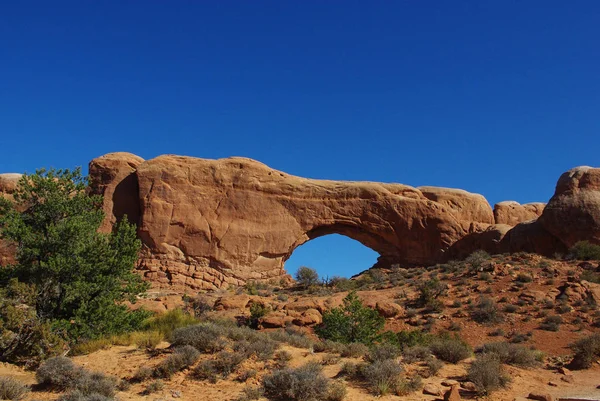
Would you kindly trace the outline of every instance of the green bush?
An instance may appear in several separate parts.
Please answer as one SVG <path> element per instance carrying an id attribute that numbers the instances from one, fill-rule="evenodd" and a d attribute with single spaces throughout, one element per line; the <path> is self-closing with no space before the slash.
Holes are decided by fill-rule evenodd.
<path id="1" fill-rule="evenodd" d="M 295 275 L 295 279 L 300 285 L 306 288 L 315 285 L 319 282 L 319 276 L 315 269 L 309 267 L 301 266 L 297 271 Z"/>
<path id="2" fill-rule="evenodd" d="M 418 301 L 420 305 L 428 308 L 435 311 L 439 311 L 444 308 L 442 303 L 438 302 L 437 298 L 445 293 L 447 286 L 438 279 L 434 278 L 429 280 L 421 282 L 418 284 L 417 288 L 419 292 L 419 297 Z"/>
<path id="3" fill-rule="evenodd" d="M 376 395 L 384 395 L 395 392 L 400 382 L 401 377 L 400 376 L 403 370 L 399 363 L 388 358 L 387 360 L 379 361 L 373 363 L 365 366 L 361 369 L 361 373 L 368 385 L 370 390 Z"/>
<path id="4" fill-rule="evenodd" d="M 182 327 L 186 327 L 191 325 L 198 324 L 198 320 L 180 309 L 174 309 L 165 313 L 154 316 L 144 321 L 142 327 L 145 330 L 159 332 L 165 339 L 170 340 L 173 332 L 175 330 Z"/>
<path id="5" fill-rule="evenodd" d="M 384 318 L 380 316 L 378 312 L 363 305 L 357 294 L 353 291 L 348 294 L 343 300 L 344 304 L 341 308 L 334 308 L 328 311 L 323 314 L 323 322 L 315 328 L 315 332 L 322 338 L 344 343 L 350 343 L 357 342 L 365 344 L 372 344 L 379 336 L 385 322 Z"/>
<path id="6" fill-rule="evenodd" d="M 548 315 L 540 325 L 540 329 L 548 331 L 555 331 L 553 332 L 559 331 L 561 325 L 563 321 L 561 316 L 557 315 L 550 315 L 549 317 Z"/>
<path id="7" fill-rule="evenodd" d="M 471 356 L 471 348 L 463 341 L 457 337 L 442 337 L 435 340 L 429 345 L 432 352 L 438 359 L 455 364 Z"/>
<path id="8" fill-rule="evenodd" d="M 160 363 L 155 367 L 153 375 L 158 378 L 169 379 L 174 374 L 194 364 L 200 358 L 200 352 L 190 345 L 186 345 L 175 349 L 175 352 Z"/>
<path id="9" fill-rule="evenodd" d="M 102 233 L 98 230 L 104 218 L 101 196 L 89 195 L 86 179 L 81 176 L 80 170 L 42 170 L 30 175 L 23 175 L 13 196 L 14 203 L 0 197 L 0 237 L 7 241 L 17 244 L 17 263 L 3 270 L 2 283 L 4 287 L 10 279 L 16 279 L 35 288 L 35 298 L 27 300 L 27 305 L 33 309 L 30 318 L 39 320 L 41 325 L 49 324 L 54 332 L 66 333 L 70 342 L 74 343 L 113 334 L 118 334 L 139 328 L 148 313 L 142 310 L 131 311 L 121 301 L 135 301 L 135 296 L 149 288 L 139 275 L 133 272 L 141 244 L 136 235 L 136 226 L 128 223 L 125 216 L 116 225 L 111 233 Z M 38 327 L 37 323 L 23 322 Z M 23 330 L 31 330 L 27 325 Z"/>
<path id="10" fill-rule="evenodd" d="M 488 253 L 482 250 L 478 250 L 469 255 L 464 261 L 469 264 L 472 271 L 480 271 L 484 263 L 492 257 Z"/>
<path id="11" fill-rule="evenodd" d="M 295 369 L 287 368 L 276 370 L 263 378 L 263 386 L 265 394 L 268 398 L 276 400 L 311 401 L 326 400 L 329 394 L 330 380 L 323 375 L 321 365 L 314 363 L 309 363 Z"/>
<path id="12" fill-rule="evenodd" d="M 372 346 L 365 358 L 367 361 L 372 363 L 377 361 L 381 361 L 389 359 L 395 360 L 400 356 L 401 350 L 397 347 L 393 345 L 386 343 L 385 343 Z"/>
<path id="13" fill-rule="evenodd" d="M 487 354 L 483 354 L 474 361 L 470 366 L 467 373 L 468 380 L 474 383 L 479 393 L 484 394 L 489 394 L 496 390 L 505 387 L 510 382 L 510 378 L 505 374 L 501 363 L 495 355 Z"/>
<path id="14" fill-rule="evenodd" d="M 268 307 L 259 303 L 252 303 L 250 307 L 250 316 L 248 320 L 248 326 L 254 329 L 257 329 L 259 325 L 260 319 L 266 315 L 270 310 Z"/>
<path id="15" fill-rule="evenodd" d="M 493 343 L 489 343 L 485 344 L 478 349 L 476 353 L 495 355 L 500 362 L 503 363 L 521 367 L 532 367 L 536 366 L 540 363 L 541 353 L 521 345 L 514 344 L 503 342 L 497 342 Z"/>
<path id="16" fill-rule="evenodd" d="M 497 305 L 493 299 L 486 297 L 481 297 L 477 305 L 475 305 L 471 313 L 471 316 L 474 321 L 481 323 L 497 323 L 503 320 L 501 313 L 498 308 Z"/>
<path id="17" fill-rule="evenodd" d="M 600 260 L 600 245 L 593 244 L 588 241 L 578 241 L 569 251 L 569 258 L 573 259 L 582 260 Z"/>
<path id="18" fill-rule="evenodd" d="M 17 401 L 23 398 L 30 390 L 29 386 L 23 384 L 17 380 L 9 377 L 0 377 L 0 400 L 8 400 Z"/>
<path id="19" fill-rule="evenodd" d="M 596 333 L 578 340 L 574 343 L 570 345 L 570 347 L 574 353 L 572 364 L 573 367 L 579 369 L 586 369 L 591 367 L 594 361 L 600 358 L 600 333 Z"/>

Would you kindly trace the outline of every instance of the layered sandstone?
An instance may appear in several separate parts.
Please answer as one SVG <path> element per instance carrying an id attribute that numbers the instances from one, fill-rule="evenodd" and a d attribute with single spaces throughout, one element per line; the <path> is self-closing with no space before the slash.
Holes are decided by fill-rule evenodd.
<path id="1" fill-rule="evenodd" d="M 161 156 L 138 165 L 136 173 L 139 186 L 140 211 L 139 234 L 146 248 L 140 264 L 149 277 L 159 282 L 206 288 L 220 287 L 228 283 L 238 284 L 249 280 L 279 277 L 284 274 L 283 265 L 296 247 L 313 238 L 332 233 L 342 234 L 359 241 L 380 254 L 379 264 L 428 264 L 442 260 L 449 246 L 470 231 L 473 222 L 489 223 L 493 218 L 490 206 L 483 197 L 462 191 L 426 189 L 427 196 L 420 190 L 406 185 L 365 182 L 346 182 L 305 179 L 287 174 L 250 159 L 240 158 L 210 160 L 176 156 Z M 464 208 L 459 206 L 449 207 L 445 200 L 452 197 L 460 198 Z"/>
<path id="2" fill-rule="evenodd" d="M 600 245 L 600 168 L 584 167 L 577 167 L 562 174 L 558 181 L 554 195 L 550 200 L 539 220 L 544 229 L 562 242 L 565 246 L 569 247 L 580 241 L 587 240 Z"/>
<path id="3" fill-rule="evenodd" d="M 522 205 L 514 201 L 504 201 L 495 205 L 493 210 L 494 220 L 496 224 L 502 224 L 512 226 L 514 226 L 520 223 L 537 219 L 543 212 L 545 205 L 544 203 L 530 203 Z"/>

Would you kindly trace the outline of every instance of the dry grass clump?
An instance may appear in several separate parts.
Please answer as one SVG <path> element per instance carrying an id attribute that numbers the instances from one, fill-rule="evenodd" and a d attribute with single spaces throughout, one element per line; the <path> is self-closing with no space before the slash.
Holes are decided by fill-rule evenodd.
<path id="1" fill-rule="evenodd" d="M 433 354 L 439 359 L 443 361 L 455 364 L 471 356 L 471 350 L 467 343 L 466 343 L 457 337 L 442 337 L 433 341 L 429 346 Z"/>
<path id="2" fill-rule="evenodd" d="M 600 359 L 600 333 L 596 333 L 589 336 L 582 338 L 569 346 L 574 352 L 572 364 L 573 367 L 579 369 L 586 369 L 591 367 L 595 360 Z"/>
<path id="3" fill-rule="evenodd" d="M 194 364 L 200 358 L 200 352 L 190 345 L 186 345 L 175 349 L 174 353 L 158 364 L 154 370 L 153 375 L 159 378 L 169 379 L 174 374 Z"/>
<path id="4" fill-rule="evenodd" d="M 386 360 L 390 359 L 393 360 L 397 359 L 401 355 L 401 350 L 396 346 L 387 343 L 383 343 L 372 346 L 368 353 L 365 355 L 365 359 L 369 362 L 373 363 L 374 362 Z"/>
<path id="5" fill-rule="evenodd" d="M 17 380 L 9 377 L 0 377 L 0 400 L 10 400 L 17 401 L 23 398 L 30 390 L 29 386 L 23 384 Z"/>
<path id="6" fill-rule="evenodd" d="M 543 358 L 543 354 L 541 352 L 533 350 L 521 345 L 503 342 L 486 343 L 478 349 L 476 353 L 495 355 L 500 362 L 503 363 L 521 367 L 534 367 L 538 365 Z"/>
<path id="7" fill-rule="evenodd" d="M 310 363 L 294 369 L 288 368 L 276 370 L 263 378 L 263 388 L 267 397 L 271 399 L 278 400 L 309 401 L 307 400 L 327 400 L 329 395 L 330 380 L 323 375 L 321 366 L 316 363 Z"/>
<path id="8" fill-rule="evenodd" d="M 471 365 L 468 370 L 467 376 L 469 380 L 474 383 L 477 389 L 480 394 L 489 394 L 494 391 L 507 386 L 511 380 L 504 372 L 502 364 L 496 355 L 490 354 L 483 354 L 476 359 Z"/>
<path id="9" fill-rule="evenodd" d="M 247 359 L 246 355 L 237 352 L 221 351 L 216 355 L 215 359 L 203 361 L 194 368 L 193 375 L 196 378 L 202 380 L 207 380 L 212 383 L 216 383 L 218 381 L 219 377 L 225 379 L 237 369 L 239 365 Z"/>
<path id="10" fill-rule="evenodd" d="M 195 325 L 179 328 L 173 331 L 171 338 L 173 346 L 182 346 L 189 345 L 204 353 L 213 353 L 221 351 L 227 346 L 227 342 L 225 338 L 226 332 L 225 328 L 213 323 L 203 323 Z"/>
<path id="11" fill-rule="evenodd" d="M 36 372 L 36 378 L 39 384 L 58 390 L 66 390 L 70 392 L 65 396 L 67 400 L 75 400 L 83 398 L 87 399 L 97 396 L 113 398 L 116 390 L 116 379 L 97 372 L 89 372 L 82 368 L 75 365 L 70 359 L 63 357 L 56 357 L 48 360 L 40 366 Z"/>

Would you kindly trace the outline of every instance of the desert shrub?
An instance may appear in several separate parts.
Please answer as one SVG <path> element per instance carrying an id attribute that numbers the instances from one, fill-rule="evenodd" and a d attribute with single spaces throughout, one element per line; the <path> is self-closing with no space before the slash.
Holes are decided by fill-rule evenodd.
<path id="1" fill-rule="evenodd" d="M 548 315 L 540 325 L 540 329 L 548 331 L 555 331 L 553 332 L 559 331 L 560 327 L 560 325 L 563 321 L 561 316 L 555 315 L 550 315 L 549 317 Z"/>
<path id="2" fill-rule="evenodd" d="M 198 350 L 202 352 L 213 353 L 223 350 L 227 343 L 223 337 L 226 333 L 225 329 L 213 323 L 202 323 L 196 325 L 179 328 L 175 330 L 172 335 L 172 344 L 175 346 L 179 346 L 190 345 Z"/>
<path id="3" fill-rule="evenodd" d="M 368 352 L 368 348 L 365 344 L 359 343 L 350 343 L 343 346 L 339 354 L 343 357 L 360 357 L 364 355 Z"/>
<path id="4" fill-rule="evenodd" d="M 157 392 L 162 390 L 164 387 L 164 383 L 162 380 L 158 379 L 153 381 L 147 385 L 144 389 L 142 393 L 145 395 L 149 395 Z"/>
<path id="5" fill-rule="evenodd" d="M 486 297 L 481 297 L 477 305 L 475 305 L 471 313 L 471 316 L 474 321 L 481 323 L 496 323 L 502 321 L 502 317 L 500 312 L 496 304 L 493 299 Z"/>
<path id="6" fill-rule="evenodd" d="M 420 376 L 417 375 L 410 378 L 401 377 L 397 385 L 395 390 L 395 394 L 399 396 L 405 396 L 414 392 L 422 388 L 422 381 Z"/>
<path id="7" fill-rule="evenodd" d="M 191 312 L 195 317 L 200 317 L 213 310 L 214 306 L 214 303 L 210 303 L 204 296 L 201 295 L 194 297 L 184 296 L 185 308 L 186 310 Z"/>
<path id="8" fill-rule="evenodd" d="M 403 348 L 407 348 L 412 347 L 418 345 L 426 345 L 430 343 L 433 336 L 420 330 L 404 330 L 396 333 L 398 344 Z"/>
<path id="9" fill-rule="evenodd" d="M 381 361 L 389 359 L 395 360 L 400 356 L 401 350 L 397 347 L 391 344 L 384 343 L 372 346 L 371 348 L 365 357 L 367 361 L 372 363 L 377 361 Z"/>
<path id="10" fill-rule="evenodd" d="M 259 303 L 252 303 L 250 307 L 250 316 L 247 322 L 248 326 L 254 329 L 257 329 L 259 325 L 260 319 L 266 315 L 270 310 L 270 308 L 266 306 Z"/>
<path id="11" fill-rule="evenodd" d="M 297 271 L 295 275 L 295 279 L 300 285 L 306 288 L 317 284 L 319 280 L 319 276 L 315 269 L 309 268 L 311 267 L 301 266 Z"/>
<path id="12" fill-rule="evenodd" d="M 258 373 L 256 370 L 252 369 L 247 369 L 249 370 L 244 370 L 240 372 L 239 372 L 238 376 L 236 380 L 240 381 L 241 382 L 245 382 L 252 378 L 256 377 L 257 373 Z"/>
<path id="13" fill-rule="evenodd" d="M 143 328 L 148 331 L 152 331 L 160 333 L 165 339 L 171 339 L 173 331 L 179 328 L 193 325 L 198 323 L 197 319 L 180 309 L 176 309 L 157 315 L 146 320 L 143 324 Z"/>
<path id="14" fill-rule="evenodd" d="M 600 284 L 600 273 L 596 273 L 592 271 L 588 270 L 587 270 L 581 273 L 580 280 L 584 280 L 590 282 L 598 284 Z"/>
<path id="15" fill-rule="evenodd" d="M 236 401 L 249 401 L 256 400 L 261 399 L 259 398 L 263 396 L 263 392 L 262 388 L 258 387 L 253 387 L 247 386 L 242 389 L 242 394 L 238 397 Z"/>
<path id="16" fill-rule="evenodd" d="M 518 311 L 519 309 L 519 307 L 515 305 L 511 304 L 506 304 L 503 310 L 503 311 L 507 313 L 514 313 Z"/>
<path id="17" fill-rule="evenodd" d="M 491 258 L 489 254 L 482 250 L 478 250 L 469 255 L 464 261 L 469 264 L 472 271 L 478 271 L 482 269 L 483 264 Z"/>
<path id="18" fill-rule="evenodd" d="M 295 400 L 300 401 L 319 400 L 323 400 L 327 399 L 329 388 L 329 379 L 322 374 L 322 369 L 320 365 L 315 363 L 309 363 L 295 369 L 287 368 L 276 370 L 263 378 L 263 386 L 265 393 L 269 398 L 277 400 Z"/>
<path id="19" fill-rule="evenodd" d="M 137 238 L 135 225 L 128 223 L 126 216 L 118 222 L 110 233 L 102 233 L 98 230 L 103 221 L 102 198 L 89 193 L 87 182 L 78 169 L 72 170 L 39 169 L 35 174 L 22 176 L 13 195 L 14 203 L 0 197 L 0 235 L 3 239 L 18 244 L 17 262 L 3 271 L 4 280 L 16 279 L 36 288 L 34 299 L 29 304 L 42 324 L 50 324 L 55 332 L 64 332 L 73 343 L 137 329 L 148 315 L 144 310 L 132 311 L 122 303 L 127 300 L 135 301 L 135 297 L 149 287 L 134 270 L 141 244 Z"/>
<path id="20" fill-rule="evenodd" d="M 217 383 L 219 376 L 214 363 L 212 360 L 206 360 L 201 362 L 193 369 L 192 376 L 197 379 L 202 380 L 206 380 L 212 383 Z"/>
<path id="21" fill-rule="evenodd" d="M 429 347 L 416 345 L 415 346 L 409 347 L 404 348 L 402 352 L 403 360 L 406 363 L 413 363 L 419 361 L 424 361 L 431 357 L 432 353 L 431 349 Z"/>
<path id="22" fill-rule="evenodd" d="M 339 375 L 342 376 L 347 376 L 345 377 L 353 378 L 357 376 L 359 372 L 359 365 L 353 362 L 344 362 L 341 367 L 340 370 Z"/>
<path id="23" fill-rule="evenodd" d="M 533 279 L 531 275 L 523 273 L 519 273 L 516 278 L 516 281 L 522 283 L 529 283 L 533 281 Z"/>
<path id="24" fill-rule="evenodd" d="M 571 248 L 570 248 L 568 256 L 570 259 L 585 260 L 600 260 L 600 245 L 593 244 L 588 241 L 579 241 Z"/>
<path id="25" fill-rule="evenodd" d="M 175 352 L 156 366 L 154 372 L 154 376 L 160 378 L 169 379 L 174 374 L 194 364 L 200 356 L 200 352 L 190 345 L 186 345 L 175 349 Z"/>
<path id="26" fill-rule="evenodd" d="M 355 289 L 356 289 L 356 282 L 347 278 L 338 276 L 335 276 L 330 279 L 330 285 L 334 287 L 336 291 L 351 291 Z"/>
<path id="27" fill-rule="evenodd" d="M 36 380 L 38 384 L 52 388 L 63 390 L 75 387 L 76 383 L 84 373 L 82 369 L 76 366 L 71 359 L 60 356 L 58 357 L 51 358 L 44 362 L 36 371 Z"/>
<path id="28" fill-rule="evenodd" d="M 436 375 L 443 366 L 443 362 L 436 358 L 431 356 L 430 356 L 425 359 L 425 364 L 427 368 L 429 375 L 433 376 Z"/>
<path id="29" fill-rule="evenodd" d="M 0 400 L 11 400 L 16 401 L 21 399 L 30 391 L 30 387 L 23 384 L 17 380 L 9 377 L 0 377 Z"/>
<path id="30" fill-rule="evenodd" d="M 85 396 L 90 396 L 95 394 L 111 398 L 115 396 L 117 382 L 114 377 L 104 375 L 104 374 L 96 372 L 89 372 L 85 371 L 78 379 L 75 384 L 74 390 Z"/>
<path id="31" fill-rule="evenodd" d="M 347 394 L 347 390 L 346 386 L 344 382 L 339 380 L 337 380 L 330 383 L 328 392 L 327 397 L 327 401 L 341 401 L 345 398 Z"/>
<path id="32" fill-rule="evenodd" d="M 339 308 L 334 308 L 328 311 L 323 314 L 323 322 L 315 328 L 315 332 L 322 338 L 344 343 L 349 343 L 358 342 L 366 344 L 370 344 L 377 339 L 384 325 L 385 319 L 380 316 L 378 312 L 363 305 L 356 292 L 351 292 L 343 299 L 344 305 Z"/>
<path id="33" fill-rule="evenodd" d="M 142 366 L 138 368 L 138 369 L 134 374 L 132 378 L 132 381 L 141 382 L 146 380 L 152 377 L 154 373 L 154 369 L 150 367 L 146 366 Z"/>
<path id="34" fill-rule="evenodd" d="M 580 339 L 570 345 L 571 350 L 574 352 L 572 364 L 574 368 L 581 369 L 586 369 L 591 367 L 594 361 L 600 358 L 600 333 L 596 333 Z"/>
<path id="35" fill-rule="evenodd" d="M 59 397 L 57 401 L 114 401 L 114 397 L 109 397 L 99 394 L 90 394 L 86 395 L 76 390 L 65 394 Z"/>
<path id="36" fill-rule="evenodd" d="M 36 286 L 20 282 L 16 279 L 11 279 L 8 283 L 3 284 L 4 288 L 0 288 L 0 360 L 25 366 L 29 368 L 38 366 L 43 360 L 57 355 L 63 350 L 64 340 L 52 330 L 50 322 L 45 322 L 39 318 L 36 308 Z"/>
<path id="37" fill-rule="evenodd" d="M 447 286 L 438 279 L 433 277 L 432 279 L 425 281 L 420 282 L 417 287 L 419 292 L 419 296 L 418 301 L 419 305 L 423 306 L 435 311 L 439 311 L 443 308 L 443 304 L 440 303 L 437 298 L 445 293 Z"/>
<path id="38" fill-rule="evenodd" d="M 292 354 L 287 351 L 283 350 L 280 350 L 275 354 L 273 359 L 276 361 L 276 367 L 278 368 L 282 368 L 287 366 L 290 360 L 292 360 Z M 321 362 L 325 363 L 325 356 Z"/>
<path id="39" fill-rule="evenodd" d="M 315 345 L 312 339 L 308 337 L 305 333 L 295 329 L 291 328 L 287 328 L 284 330 L 278 330 L 266 333 L 273 340 L 278 342 L 285 343 L 298 348 L 305 348 L 307 349 L 312 347 Z"/>
<path id="40" fill-rule="evenodd" d="M 471 348 L 463 341 L 457 337 L 442 337 L 435 340 L 429 345 L 432 352 L 438 359 L 451 363 L 457 363 L 471 356 Z"/>
<path id="41" fill-rule="evenodd" d="M 506 386 L 510 382 L 510 378 L 504 373 L 502 365 L 498 358 L 495 355 L 485 354 L 476 359 L 470 366 L 467 373 L 468 380 L 475 384 L 478 392 L 482 394 L 489 394 L 494 391 Z"/>
<path id="42" fill-rule="evenodd" d="M 262 341 L 255 341 L 251 342 L 245 341 L 240 341 L 234 344 L 234 350 L 237 352 L 243 354 L 247 358 L 254 356 L 258 359 L 263 361 L 268 360 L 272 358 L 278 346 L 276 342 L 266 339 Z"/>
<path id="43" fill-rule="evenodd" d="M 341 359 L 340 356 L 332 354 L 325 354 L 321 360 L 321 364 L 324 365 L 335 365 L 339 363 Z"/>
<path id="44" fill-rule="evenodd" d="M 395 392 L 397 387 L 400 382 L 400 375 L 403 370 L 399 363 L 393 360 L 389 359 L 387 360 L 379 361 L 365 366 L 361 369 L 361 373 L 368 385 L 370 390 L 377 395 L 385 395 L 391 392 Z"/>
<path id="45" fill-rule="evenodd" d="M 496 342 L 494 343 L 489 343 L 485 344 L 478 349 L 476 353 L 495 355 L 500 362 L 521 367 L 532 367 L 538 365 L 541 354 L 524 346 L 503 342 Z"/>

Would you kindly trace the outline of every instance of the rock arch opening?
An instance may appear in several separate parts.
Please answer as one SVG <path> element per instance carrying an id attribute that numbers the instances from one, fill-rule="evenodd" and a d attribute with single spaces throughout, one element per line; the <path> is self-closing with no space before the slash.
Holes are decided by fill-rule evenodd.
<path id="1" fill-rule="evenodd" d="M 294 276 L 297 270 L 302 266 L 306 266 L 315 269 L 321 278 L 339 276 L 349 278 L 362 272 L 374 266 L 377 262 L 381 255 L 376 251 L 357 240 L 345 235 L 337 233 L 329 233 L 311 238 L 295 248 L 289 258 L 285 261 L 284 268 L 288 274 Z"/>

